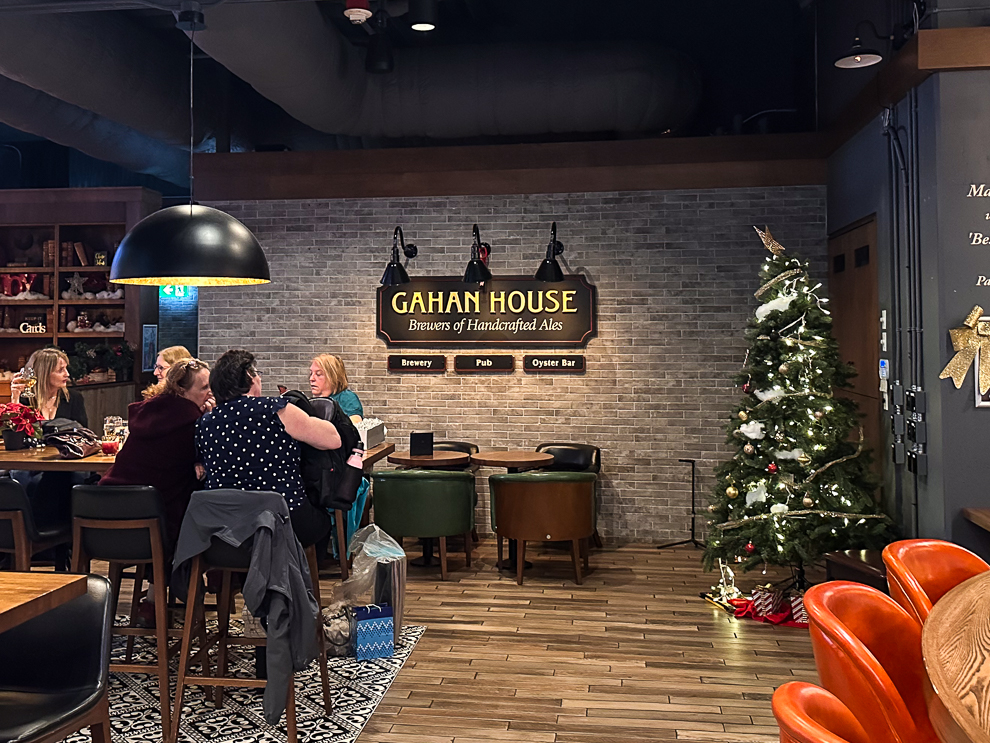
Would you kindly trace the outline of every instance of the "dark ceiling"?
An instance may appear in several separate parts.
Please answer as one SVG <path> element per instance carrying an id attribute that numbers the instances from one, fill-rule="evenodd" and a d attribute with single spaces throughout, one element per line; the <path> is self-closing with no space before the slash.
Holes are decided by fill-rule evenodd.
<path id="1" fill-rule="evenodd" d="M 440 0 L 438 28 L 425 34 L 409 28 L 407 0 L 372 0 L 372 8 L 384 7 L 389 14 L 386 32 L 401 66 L 403 51 L 445 59 L 445 51 L 482 50 L 509 43 L 531 48 L 621 48 L 646 45 L 674 50 L 693 62 L 700 80 L 700 98 L 690 117 L 669 129 L 642 127 L 599 129 L 585 125 L 568 129 L 566 104 L 552 128 L 500 133 L 483 132 L 438 136 L 363 133 L 359 125 L 349 134 L 306 119 L 284 101 L 272 102 L 279 87 L 279 59 L 270 62 L 276 77 L 263 96 L 264 81 L 239 79 L 204 51 L 197 51 L 197 108 L 215 106 L 219 93 L 212 87 L 216 79 L 227 79 L 230 110 L 221 117 L 234 130 L 249 131 L 251 119 L 264 120 L 263 134 L 245 139 L 248 148 L 278 147 L 292 138 L 278 132 L 292 130 L 296 143 L 291 149 L 394 147 L 622 139 L 664 136 L 699 136 L 813 131 L 829 119 L 819 110 L 825 78 L 834 72 L 826 58 L 836 50 L 816 50 L 823 36 L 819 23 L 840 16 L 840 32 L 833 34 L 835 44 L 846 44 L 848 20 L 865 8 L 856 0 L 641 0 Z M 137 28 L 174 57 L 188 51 L 188 37 L 176 28 L 172 10 L 179 0 L 0 0 L 0 21 L 18 18 L 10 10 L 30 8 L 35 17 L 116 19 Z M 344 0 L 320 0 L 317 13 L 355 50 L 367 49 L 373 33 L 372 24 L 353 25 L 343 16 Z M 41 135 L 101 159 L 110 159 L 99 146 L 90 148 L 42 132 L 20 124 L 0 103 L 0 143 L 12 144 Z M 71 100 L 75 83 L 59 86 L 49 75 L 44 86 L 6 71 L 0 58 L 0 73 L 51 96 L 55 106 L 60 98 L 89 114 L 85 103 Z M 296 8 L 308 0 L 227 0 L 221 4 L 203 0 L 206 23 L 234 6 Z M 869 0 L 871 16 L 878 6 L 890 7 L 887 16 L 899 15 L 894 6 L 910 5 L 909 0 Z M 336 74 L 317 65 L 303 68 L 311 83 Z M 115 120 L 115 110 L 93 108 L 102 121 L 128 123 L 125 116 Z M 459 71 L 440 67 L 430 85 L 440 85 Z M 149 153 L 159 143 L 154 132 L 137 126 L 139 136 L 147 137 Z M 570 103 L 570 115 L 580 112 L 587 101 L 576 96 Z M 214 134 L 206 133 L 197 146 L 201 150 L 213 148 Z M 865 69 L 842 79 L 865 81 Z M 173 110 L 184 105 L 179 95 L 169 99 Z M 522 92 L 513 107 L 525 109 L 526 97 Z M 11 157 L 0 148 L 0 170 Z M 169 147 L 183 147 L 173 132 Z M 285 86 L 293 85 L 292 75 L 284 73 Z M 112 49 L 97 60 L 113 57 Z M 155 170 L 130 167 L 146 174 Z M 403 116 L 401 109 L 387 115 Z"/>

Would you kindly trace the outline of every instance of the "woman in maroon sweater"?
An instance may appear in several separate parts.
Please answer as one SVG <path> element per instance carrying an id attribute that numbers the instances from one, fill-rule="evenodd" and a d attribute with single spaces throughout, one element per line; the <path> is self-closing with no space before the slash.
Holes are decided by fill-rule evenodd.
<path id="1" fill-rule="evenodd" d="M 100 481 L 100 485 L 152 485 L 162 494 L 166 517 L 165 529 L 166 549 L 170 552 L 175 543 L 192 492 L 200 488 L 197 470 L 198 463 L 194 438 L 196 422 L 208 407 L 211 394 L 208 365 L 196 359 L 182 359 L 169 368 L 160 394 L 128 406 L 129 437 L 120 450 L 113 465 Z"/>

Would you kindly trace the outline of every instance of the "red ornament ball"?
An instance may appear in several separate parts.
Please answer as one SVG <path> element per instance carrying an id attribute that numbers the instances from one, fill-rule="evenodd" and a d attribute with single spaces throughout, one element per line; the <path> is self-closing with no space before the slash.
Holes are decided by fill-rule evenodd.
<path id="1" fill-rule="evenodd" d="M 752 542 L 750 542 L 745 545 L 744 549 L 747 554 L 751 554 L 755 551 L 755 547 Z"/>
<path id="2" fill-rule="evenodd" d="M 767 467 L 767 472 L 771 474 L 776 474 L 779 470 L 779 466 L 775 463 L 771 462 Z"/>
<path id="3" fill-rule="evenodd" d="M 752 384 L 748 382 L 742 385 L 742 391 L 747 394 L 751 393 L 752 388 Z"/>

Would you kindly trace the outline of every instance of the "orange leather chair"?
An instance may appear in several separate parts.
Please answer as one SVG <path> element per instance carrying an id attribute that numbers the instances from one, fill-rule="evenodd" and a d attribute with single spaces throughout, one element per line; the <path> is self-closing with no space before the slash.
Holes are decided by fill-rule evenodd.
<path id="1" fill-rule="evenodd" d="M 921 624 L 925 622 L 935 603 L 951 589 L 968 579 L 990 569 L 989 565 L 978 556 L 958 545 L 940 540 L 917 539 L 894 542 L 883 550 L 882 557 L 887 569 L 887 578 L 890 596 Z"/>
<path id="2" fill-rule="evenodd" d="M 825 689 L 805 682 L 788 682 L 774 692 L 772 700 L 772 710 L 779 726 L 781 743 L 871 743 L 870 739 L 860 723 L 840 700 Z"/>
<path id="3" fill-rule="evenodd" d="M 924 693 L 925 675 L 921 647 L 921 625 L 892 599 L 871 587 L 851 582 L 834 581 L 814 586 L 806 592 L 805 599 L 815 660 L 822 686 L 844 703 L 868 733 L 871 743 L 937 743 L 938 739 L 929 720 Z"/>

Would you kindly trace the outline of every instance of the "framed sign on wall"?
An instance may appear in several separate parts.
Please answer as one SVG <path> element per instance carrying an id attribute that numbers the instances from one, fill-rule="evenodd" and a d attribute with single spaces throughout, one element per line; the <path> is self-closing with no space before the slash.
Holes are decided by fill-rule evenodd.
<path id="1" fill-rule="evenodd" d="M 597 291 L 583 275 L 571 275 L 561 282 L 548 283 L 525 277 L 495 278 L 483 285 L 463 282 L 458 276 L 414 280 L 405 284 L 379 287 L 377 298 L 377 334 L 390 346 L 446 347 L 451 346 L 492 346 L 521 347 L 538 346 L 583 347 L 597 332 Z"/>

